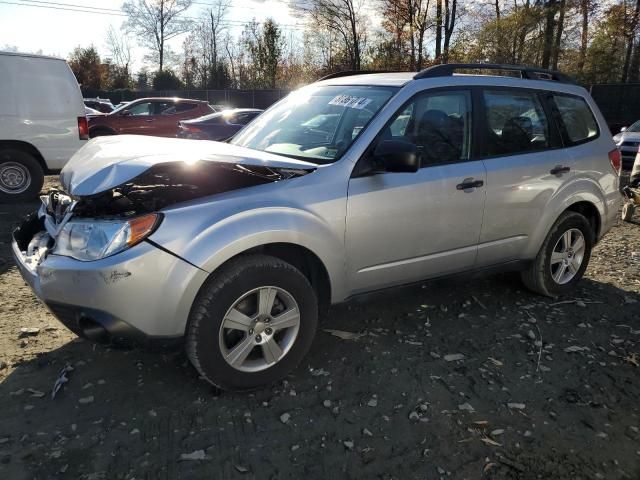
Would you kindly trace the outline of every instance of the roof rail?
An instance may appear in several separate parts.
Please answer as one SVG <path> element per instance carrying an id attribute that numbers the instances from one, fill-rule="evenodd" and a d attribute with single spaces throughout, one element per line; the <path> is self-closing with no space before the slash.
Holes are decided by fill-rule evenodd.
<path id="1" fill-rule="evenodd" d="M 422 70 L 412 78 L 417 79 L 432 78 L 448 76 L 452 76 L 455 71 L 460 69 L 477 70 L 491 70 L 514 71 L 518 71 L 523 79 L 542 80 L 554 80 L 562 83 L 577 84 L 575 80 L 568 76 L 559 72 L 540 68 L 521 65 L 470 63 L 466 64 L 462 63 L 458 64 L 444 64 L 432 66 Z"/>
<path id="2" fill-rule="evenodd" d="M 330 79 L 343 77 L 357 75 L 373 74 L 382 73 L 394 73 L 393 71 L 385 70 L 349 70 L 343 71 L 333 73 L 325 76 L 316 81 L 322 81 Z"/>

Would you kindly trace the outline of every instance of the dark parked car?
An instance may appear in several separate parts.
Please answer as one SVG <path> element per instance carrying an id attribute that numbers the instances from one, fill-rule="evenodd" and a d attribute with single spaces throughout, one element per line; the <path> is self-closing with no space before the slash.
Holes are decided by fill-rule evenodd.
<path id="1" fill-rule="evenodd" d="M 210 114 L 196 119 L 179 122 L 179 126 L 178 137 L 192 139 L 225 140 L 231 137 L 262 112 L 264 110 L 254 109 L 244 109 L 238 108 Z"/>
<path id="2" fill-rule="evenodd" d="M 203 116 L 213 111 L 206 101 L 175 98 L 144 98 L 129 103 L 105 116 L 89 118 L 89 133 L 91 138 L 104 135 L 127 134 L 133 134 L 175 137 L 178 130 L 178 123 L 182 120 L 186 120 Z"/>
<path id="3" fill-rule="evenodd" d="M 88 107 L 85 104 L 85 113 L 87 118 L 106 115 L 106 114 L 95 109 Z"/>
<path id="4" fill-rule="evenodd" d="M 85 105 L 86 106 L 102 113 L 111 113 L 114 109 L 113 105 L 109 99 L 91 98 L 87 98 L 83 100 Z"/>

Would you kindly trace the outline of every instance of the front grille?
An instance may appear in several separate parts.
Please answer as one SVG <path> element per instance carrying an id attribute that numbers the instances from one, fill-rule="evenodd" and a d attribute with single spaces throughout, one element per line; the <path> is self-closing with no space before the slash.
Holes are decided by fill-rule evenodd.
<path id="1" fill-rule="evenodd" d="M 640 147 L 640 142 L 639 142 L 626 141 L 621 144 L 621 147 L 625 147 L 636 148 Z"/>

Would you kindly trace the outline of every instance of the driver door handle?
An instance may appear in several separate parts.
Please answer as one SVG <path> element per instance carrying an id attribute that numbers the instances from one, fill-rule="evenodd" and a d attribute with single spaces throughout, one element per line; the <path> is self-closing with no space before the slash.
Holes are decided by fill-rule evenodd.
<path id="1" fill-rule="evenodd" d="M 154 119 L 146 119 L 145 122 L 153 122 L 156 120 Z"/>
<path id="2" fill-rule="evenodd" d="M 473 189 L 482 187 L 484 184 L 483 180 L 475 180 L 472 178 L 466 178 L 460 184 L 456 185 L 456 189 L 464 191 L 473 190 Z"/>
<path id="3" fill-rule="evenodd" d="M 561 165 L 557 165 L 557 166 L 553 168 L 550 170 L 550 174 L 555 175 L 561 174 L 563 173 L 567 173 L 570 171 L 570 167 Z"/>

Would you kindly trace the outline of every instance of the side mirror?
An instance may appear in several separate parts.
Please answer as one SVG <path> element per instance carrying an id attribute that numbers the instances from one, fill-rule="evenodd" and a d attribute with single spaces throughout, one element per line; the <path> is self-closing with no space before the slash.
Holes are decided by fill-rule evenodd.
<path id="1" fill-rule="evenodd" d="M 384 140 L 378 144 L 373 154 L 374 161 L 382 167 L 387 172 L 406 172 L 410 173 L 418 171 L 420 165 L 420 161 L 416 146 L 412 143 L 406 141 L 396 140 Z"/>
<path id="2" fill-rule="evenodd" d="M 126 109 L 121 112 L 122 117 L 123 116 L 128 116 L 132 115 L 130 111 Z"/>
<path id="3" fill-rule="evenodd" d="M 625 132 L 627 129 L 627 127 L 622 127 L 620 130 L 621 133 Z"/>

